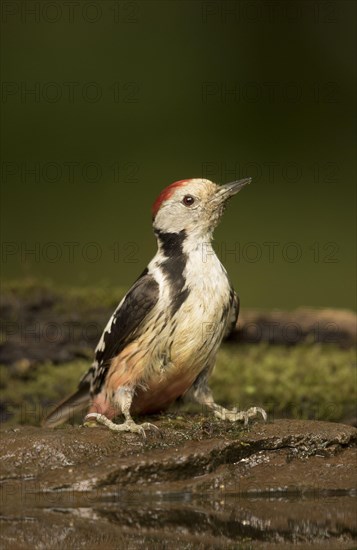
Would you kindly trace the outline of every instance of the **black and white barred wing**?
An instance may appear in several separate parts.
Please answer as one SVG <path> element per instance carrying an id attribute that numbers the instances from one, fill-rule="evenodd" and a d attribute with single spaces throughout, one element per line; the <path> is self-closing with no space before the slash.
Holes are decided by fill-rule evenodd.
<path id="1" fill-rule="evenodd" d="M 159 296 L 159 286 L 155 279 L 145 270 L 120 303 L 106 326 L 95 352 L 95 359 L 94 363 L 81 379 L 76 392 L 65 399 L 56 406 L 45 419 L 43 425 L 49 427 L 54 427 L 66 421 L 76 413 L 88 406 L 90 401 L 90 392 L 98 393 L 103 385 L 111 360 L 117 355 L 138 335 L 145 324 L 145 320 L 157 303 Z"/>
<path id="2" fill-rule="evenodd" d="M 107 325 L 98 344 L 95 353 L 95 361 L 93 367 L 93 389 L 94 393 L 98 393 L 103 385 L 111 360 L 115 357 L 131 342 L 139 335 L 146 319 L 157 303 L 159 296 L 159 286 L 154 277 L 145 271 L 142 276 L 138 279 L 120 303 Z"/>
<path id="3" fill-rule="evenodd" d="M 238 320 L 240 307 L 240 302 L 239 297 L 232 287 L 231 289 L 230 300 L 230 311 L 228 323 L 225 335 L 224 336 L 225 339 L 229 338 L 233 333 L 235 331 Z"/>

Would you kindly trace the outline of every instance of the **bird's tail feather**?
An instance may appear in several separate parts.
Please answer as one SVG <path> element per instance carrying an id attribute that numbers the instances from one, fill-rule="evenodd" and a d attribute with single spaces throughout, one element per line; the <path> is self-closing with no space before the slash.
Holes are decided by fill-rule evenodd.
<path id="1" fill-rule="evenodd" d="M 75 392 L 58 404 L 47 416 L 41 424 L 45 427 L 53 428 L 67 421 L 76 413 L 82 410 L 88 406 L 90 401 L 90 384 L 86 382 L 81 384 L 80 385 L 76 392 Z"/>

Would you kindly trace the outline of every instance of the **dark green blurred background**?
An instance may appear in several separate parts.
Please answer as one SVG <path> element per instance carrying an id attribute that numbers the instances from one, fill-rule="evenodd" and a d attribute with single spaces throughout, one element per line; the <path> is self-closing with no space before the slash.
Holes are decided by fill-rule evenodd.
<path id="1" fill-rule="evenodd" d="M 232 202 L 216 235 L 216 245 L 245 306 L 291 308 L 301 305 L 355 308 L 355 152 L 354 119 L 356 2 L 346 1 L 190 1 L 152 1 L 36 2 L 2 1 L 2 98 L 3 122 L 2 189 L 2 271 L 5 279 L 33 278 L 51 280 L 60 285 L 111 285 L 128 287 L 155 252 L 150 213 L 151 204 L 161 189 L 175 180 L 202 176 L 222 183 L 250 175 L 254 182 Z"/>

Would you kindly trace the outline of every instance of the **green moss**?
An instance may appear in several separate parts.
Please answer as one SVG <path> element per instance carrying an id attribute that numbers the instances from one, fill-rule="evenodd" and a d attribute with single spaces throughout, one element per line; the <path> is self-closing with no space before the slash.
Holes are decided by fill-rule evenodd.
<path id="1" fill-rule="evenodd" d="M 217 365 L 211 380 L 215 398 L 219 402 L 244 408 L 255 405 L 261 405 L 270 413 L 270 417 L 288 417 L 310 419 L 320 419 L 338 421 L 355 415 L 356 385 L 356 358 L 354 349 L 345 350 L 333 345 L 302 345 L 290 347 L 261 345 L 225 345 L 220 351 Z"/>
<path id="2" fill-rule="evenodd" d="M 31 368 L 20 374 L 15 367 L 0 366 L 1 415 L 8 424 L 26 424 L 39 425 L 41 421 L 52 408 L 59 401 L 74 391 L 82 374 L 88 369 L 89 363 L 85 361 L 76 361 L 76 362 L 55 366 L 51 364 L 45 364 L 35 368 Z"/>
<path id="3" fill-rule="evenodd" d="M 215 398 L 221 404 L 246 408 L 253 405 L 261 405 L 268 411 L 270 418 L 283 417 L 340 421 L 355 415 L 356 387 L 356 368 L 355 349 L 346 350 L 330 345 L 309 345 L 290 347 L 261 345 L 226 345 L 220 350 L 216 367 L 211 382 Z M 23 370 L 13 367 L 0 367 L 0 380 L 2 416 L 10 423 L 22 423 L 38 425 L 43 417 L 52 407 L 58 401 L 75 390 L 79 379 L 89 366 L 89 362 L 83 360 L 57 366 L 47 364 Z"/>

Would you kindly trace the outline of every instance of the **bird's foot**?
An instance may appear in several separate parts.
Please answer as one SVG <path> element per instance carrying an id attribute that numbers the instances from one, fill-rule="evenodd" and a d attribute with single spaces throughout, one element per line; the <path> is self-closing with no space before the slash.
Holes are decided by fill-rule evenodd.
<path id="1" fill-rule="evenodd" d="M 240 421 L 244 421 L 245 426 L 247 425 L 250 418 L 253 418 L 261 414 L 265 422 L 267 419 L 267 414 L 263 408 L 257 407 L 252 407 L 245 411 L 240 411 L 236 408 L 229 410 L 222 407 L 218 407 L 220 408 L 214 410 L 214 413 L 217 418 L 224 420 L 228 420 L 232 422 Z"/>
<path id="2" fill-rule="evenodd" d="M 145 430 L 153 429 L 159 432 L 159 428 L 153 424 L 147 422 L 139 425 L 134 422 L 131 418 L 126 420 L 123 424 L 117 424 L 113 422 L 103 415 L 98 413 L 90 413 L 85 416 L 84 422 L 84 426 L 93 427 L 93 421 L 99 424 L 104 425 L 114 432 L 126 432 L 137 433 L 141 435 L 146 438 Z"/>

